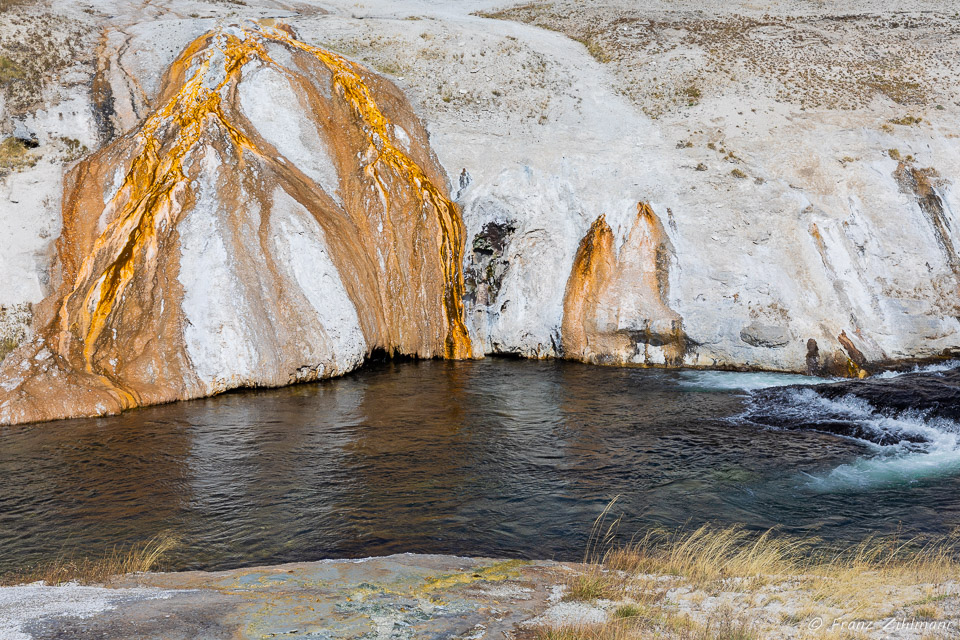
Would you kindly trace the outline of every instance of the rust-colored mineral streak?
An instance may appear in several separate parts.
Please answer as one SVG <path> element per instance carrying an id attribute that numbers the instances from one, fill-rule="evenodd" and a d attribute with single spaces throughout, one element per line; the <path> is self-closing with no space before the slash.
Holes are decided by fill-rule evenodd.
<path id="1" fill-rule="evenodd" d="M 293 202 L 316 220 L 345 290 L 356 311 L 367 354 L 376 349 L 424 357 L 468 358 L 472 350 L 464 321 L 462 259 L 464 227 L 458 210 L 447 196 L 444 176 L 427 142 L 427 134 L 401 92 L 390 83 L 337 54 L 298 41 L 288 27 L 265 24 L 221 29 L 191 42 L 168 70 L 154 111 L 137 129 L 80 163 L 67 177 L 57 266 L 58 290 L 39 307 L 37 337 L 6 359 L 0 371 L 0 424 L 115 413 L 127 408 L 205 395 L 235 386 L 273 386 L 343 371 L 336 363 L 298 362 L 304 340 L 322 344 L 334 326 L 305 335 L 300 326 L 301 295 L 284 280 L 267 231 L 279 197 Z M 260 377 L 204 381 L 184 344 L 185 325 L 179 225 L 190 216 L 210 215 L 197 209 L 200 184 L 215 184 L 218 221 L 227 221 L 223 241 L 240 248 L 229 259 L 248 297 L 256 296 L 264 317 L 244 318 L 263 340 L 251 348 L 265 365 Z M 335 189 L 323 188 L 280 154 L 242 109 L 238 86 L 257 69 L 277 70 L 297 92 L 304 121 L 315 127 L 330 153 L 338 181 Z M 246 223 L 251 209 L 260 212 L 259 227 Z M 277 48 L 285 51 L 285 65 L 274 59 Z M 208 157 L 218 158 L 212 171 Z"/>
<path id="2" fill-rule="evenodd" d="M 680 317 L 667 305 L 669 241 L 659 219 L 648 204 L 641 202 L 628 236 L 618 252 L 613 232 L 602 214 L 596 219 L 580 243 L 565 292 L 562 340 L 564 357 L 589 362 L 610 364 L 681 365 L 687 342 Z"/>

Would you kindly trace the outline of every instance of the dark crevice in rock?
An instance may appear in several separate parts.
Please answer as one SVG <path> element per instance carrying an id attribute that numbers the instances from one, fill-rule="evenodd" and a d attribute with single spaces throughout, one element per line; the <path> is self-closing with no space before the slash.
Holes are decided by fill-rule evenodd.
<path id="1" fill-rule="evenodd" d="M 493 305 L 497 300 L 509 263 L 505 256 L 511 239 L 517 228 L 512 223 L 488 222 L 474 238 L 471 252 L 465 272 L 465 301 L 469 304 L 486 306 Z"/>

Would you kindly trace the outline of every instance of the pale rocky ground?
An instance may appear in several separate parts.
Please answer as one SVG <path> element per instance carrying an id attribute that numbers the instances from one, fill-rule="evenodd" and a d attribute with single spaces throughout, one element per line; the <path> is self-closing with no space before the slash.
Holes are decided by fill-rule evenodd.
<path id="1" fill-rule="evenodd" d="M 582 566 L 549 562 L 502 561 L 441 556 L 399 555 L 358 561 L 326 561 L 211 573 L 199 572 L 142 574 L 117 579 L 106 588 L 72 585 L 53 587 L 38 585 L 0 588 L 0 638 L 11 640 L 74 638 L 258 639 L 263 638 L 492 640 L 534 638 L 550 629 L 611 625 L 625 613 L 645 617 L 644 638 L 878 638 L 927 639 L 956 637 L 960 616 L 960 594 L 955 583 L 895 587 L 875 584 L 868 578 L 825 595 L 805 582 L 802 576 L 771 578 L 752 583 L 734 579 L 699 587 L 683 579 L 664 576 L 637 576 L 616 599 L 573 600 L 567 586 Z M 642 602 L 642 615 L 622 607 Z"/>
<path id="2" fill-rule="evenodd" d="M 960 18 L 941 3 L 702 2 L 556 2 L 497 13 L 511 4 L 491 1 L 244 2 L 175 0 L 66 2 L 15 2 L 0 15 L 5 48 L 15 51 L 26 25 L 42 23 L 47 31 L 29 40 L 34 50 L 67 52 L 48 62 L 55 76 L 6 98 L 2 133 L 37 137 L 36 164 L 0 179 L 1 338 L 9 344 L 22 340 L 30 307 L 47 294 L 65 162 L 131 128 L 147 113 L 165 68 L 188 42 L 217 25 L 248 18 L 279 17 L 293 26 L 302 40 L 337 50 L 387 75 L 407 93 L 431 134 L 431 142 L 462 208 L 467 230 L 468 321 L 476 353 L 516 353 L 536 357 L 559 355 L 565 286 L 581 239 L 597 216 L 604 214 L 619 247 L 626 239 L 640 201 L 650 202 L 668 237 L 647 275 L 656 269 L 664 305 L 644 309 L 644 292 L 613 291 L 613 305 L 595 310 L 598 331 L 626 335 L 630 348 L 592 360 L 661 365 L 670 357 L 655 326 L 680 317 L 685 353 L 674 364 L 808 371 L 807 340 L 817 340 L 821 363 L 843 368 L 849 358 L 871 370 L 889 361 L 937 357 L 958 347 L 957 191 L 951 187 L 960 167 L 956 138 Z M 94 71 L 106 59 L 115 115 L 95 107 Z M 924 207 L 905 176 L 911 169 L 931 170 Z M 837 340 L 843 332 L 863 358 Z"/>

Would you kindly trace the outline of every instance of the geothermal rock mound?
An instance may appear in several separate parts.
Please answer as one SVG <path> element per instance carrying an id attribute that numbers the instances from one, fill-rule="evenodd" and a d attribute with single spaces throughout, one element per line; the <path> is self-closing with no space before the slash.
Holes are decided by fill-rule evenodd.
<path id="1" fill-rule="evenodd" d="M 155 111 L 135 130 L 77 165 L 66 181 L 56 277 L 60 285 L 38 310 L 36 338 L 5 359 L 0 374 L 0 424 L 115 413 L 131 407 L 203 396 L 242 386 L 275 386 L 338 375 L 355 368 L 374 350 L 425 357 L 468 357 L 472 351 L 463 318 L 462 223 L 457 207 L 447 198 L 444 177 L 428 145 L 426 131 L 397 87 L 336 54 L 301 43 L 287 27 L 266 22 L 220 29 L 194 40 L 168 69 Z"/>

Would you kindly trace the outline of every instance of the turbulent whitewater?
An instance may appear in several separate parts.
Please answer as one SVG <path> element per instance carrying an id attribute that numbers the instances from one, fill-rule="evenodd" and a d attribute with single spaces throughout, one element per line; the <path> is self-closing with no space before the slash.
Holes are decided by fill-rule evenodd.
<path id="1" fill-rule="evenodd" d="M 809 387 L 792 387 L 772 388 L 755 392 L 744 418 L 750 423 L 764 425 L 775 429 L 806 430 L 832 434 L 867 444 L 866 454 L 830 470 L 808 475 L 808 487 L 823 492 L 869 491 L 885 487 L 904 487 L 919 482 L 955 476 L 960 472 L 960 368 L 954 363 L 919 368 L 911 372 L 881 376 L 872 381 L 827 383 Z"/>

